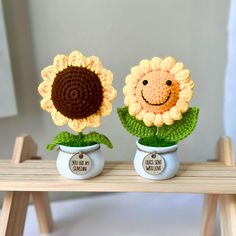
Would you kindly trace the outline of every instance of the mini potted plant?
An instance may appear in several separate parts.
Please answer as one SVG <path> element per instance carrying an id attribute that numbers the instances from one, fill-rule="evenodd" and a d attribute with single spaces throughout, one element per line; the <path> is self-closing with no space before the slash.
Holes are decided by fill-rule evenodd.
<path id="1" fill-rule="evenodd" d="M 112 144 L 106 136 L 95 132 L 91 132 L 86 134 L 82 132 L 86 127 L 98 127 L 101 123 L 100 121 L 101 117 L 109 115 L 112 110 L 112 102 L 116 95 L 116 90 L 112 87 L 113 73 L 102 66 L 100 59 L 96 56 L 86 57 L 78 51 L 72 51 L 69 56 L 63 55 L 57 55 L 54 59 L 53 64 L 42 70 L 41 74 L 43 81 L 38 88 L 39 93 L 43 98 L 41 101 L 41 108 L 50 113 L 53 120 L 56 125 L 61 126 L 67 124 L 77 134 L 72 134 L 68 132 L 62 132 L 56 135 L 52 142 L 46 148 L 51 151 L 55 146 L 59 145 L 59 153 L 57 159 L 57 167 L 59 172 L 65 177 L 73 179 L 87 179 L 98 175 L 102 170 L 104 166 L 104 158 L 101 153 L 100 144 L 104 144 L 112 149 Z"/>
<path id="2" fill-rule="evenodd" d="M 122 108 L 118 108 L 118 114 L 121 122 L 125 129 L 139 139 L 136 143 L 137 149 L 134 161 L 134 166 L 138 174 L 146 178 L 159 180 L 171 178 L 177 173 L 179 166 L 179 161 L 177 157 L 177 143 L 188 136 L 192 132 L 196 126 L 198 118 L 199 108 L 195 107 L 189 108 L 189 103 L 192 97 L 193 93 L 194 82 L 190 78 L 190 73 L 188 69 L 185 69 L 184 64 L 176 61 L 173 57 L 167 57 L 163 59 L 155 57 L 150 60 L 142 60 L 138 66 L 131 68 L 131 72 L 126 78 L 123 92 L 125 96 L 124 102 L 126 107 Z"/>

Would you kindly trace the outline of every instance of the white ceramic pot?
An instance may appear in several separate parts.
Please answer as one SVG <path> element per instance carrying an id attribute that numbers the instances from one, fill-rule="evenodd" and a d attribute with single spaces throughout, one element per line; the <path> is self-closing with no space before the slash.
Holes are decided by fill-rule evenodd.
<path id="1" fill-rule="evenodd" d="M 94 145 L 83 147 L 71 147 L 60 145 L 59 146 L 59 151 L 56 164 L 57 164 L 57 168 L 61 175 L 67 178 L 72 179 L 79 179 L 77 180 L 88 179 L 94 177 L 98 175 L 102 172 L 104 165 L 104 158 L 102 155 L 99 143 Z"/>
<path id="2" fill-rule="evenodd" d="M 137 147 L 136 156 L 135 154 L 134 162 L 134 166 L 137 173 L 141 176 L 148 179 L 158 180 L 162 180 L 171 178 L 175 176 L 179 168 L 179 161 L 177 155 L 177 145 L 175 145 L 167 147 L 155 147 L 145 146 L 138 143 L 138 140 L 136 143 Z"/>

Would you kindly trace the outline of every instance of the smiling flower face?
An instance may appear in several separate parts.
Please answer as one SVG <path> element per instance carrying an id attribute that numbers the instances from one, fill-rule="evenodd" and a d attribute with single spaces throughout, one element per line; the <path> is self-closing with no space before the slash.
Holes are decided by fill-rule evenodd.
<path id="1" fill-rule="evenodd" d="M 184 63 L 176 63 L 175 59 L 171 57 L 168 57 L 163 60 L 157 57 L 150 60 L 142 60 L 139 65 L 132 68 L 131 73 L 126 78 L 126 84 L 123 90 L 125 97 L 125 105 L 128 106 L 130 115 L 134 116 L 139 120 L 143 120 L 146 125 L 150 126 L 154 125 L 160 127 L 164 124 L 171 125 L 175 122 L 173 121 L 182 119 L 182 113 L 185 113 L 189 107 L 189 101 L 192 99 L 194 83 L 190 78 L 189 70 L 184 69 Z"/>

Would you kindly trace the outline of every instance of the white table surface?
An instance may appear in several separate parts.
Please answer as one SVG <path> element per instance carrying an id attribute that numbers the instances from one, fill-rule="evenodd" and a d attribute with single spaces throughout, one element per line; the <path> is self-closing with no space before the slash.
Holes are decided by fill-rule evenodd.
<path id="1" fill-rule="evenodd" d="M 52 209 L 55 226 L 52 236 L 88 236 L 92 235 L 101 236 L 178 236 L 199 236 L 202 210 L 202 195 L 172 194 L 140 193 L 114 193 L 95 196 L 83 197 L 76 199 L 56 202 L 52 203 Z M 24 236 L 35 236 L 40 235 L 34 209 L 31 205 L 28 210 Z M 217 226 L 217 236 L 220 235 L 219 230 L 219 223 Z"/>

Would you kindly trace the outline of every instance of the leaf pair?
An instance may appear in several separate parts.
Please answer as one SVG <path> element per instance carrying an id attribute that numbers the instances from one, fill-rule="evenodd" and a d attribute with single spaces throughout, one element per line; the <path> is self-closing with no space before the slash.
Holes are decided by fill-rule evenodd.
<path id="1" fill-rule="evenodd" d="M 96 132 L 91 132 L 87 134 L 79 133 L 78 135 L 74 135 L 68 132 L 62 132 L 58 134 L 57 134 L 52 141 L 47 147 L 48 150 L 52 150 L 54 149 L 56 145 L 63 145 L 73 147 L 83 147 L 92 145 L 97 144 L 103 144 L 109 147 L 110 148 L 114 147 L 113 146 L 109 139 L 104 135 L 100 134 Z"/>
<path id="2" fill-rule="evenodd" d="M 176 143 L 190 135 L 195 128 L 197 123 L 198 118 L 199 108 L 195 107 L 191 108 L 185 113 L 184 112 L 183 117 L 180 121 L 175 121 L 173 125 L 164 125 L 159 128 L 155 126 L 147 127 L 143 121 L 139 121 L 134 117 L 129 114 L 127 106 L 124 108 L 118 108 L 117 111 L 121 122 L 125 129 L 130 133 L 137 137 L 141 138 L 140 141 L 146 143 L 156 143 L 156 145 L 162 141 L 162 145 L 166 145 L 172 143 Z M 152 145 L 147 145 L 150 146 Z"/>

